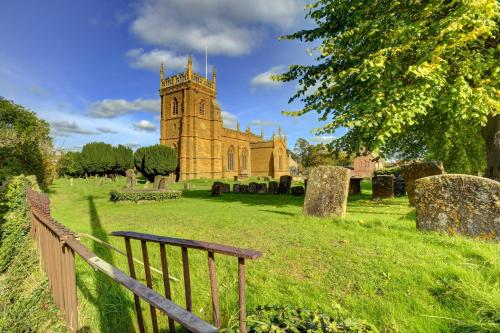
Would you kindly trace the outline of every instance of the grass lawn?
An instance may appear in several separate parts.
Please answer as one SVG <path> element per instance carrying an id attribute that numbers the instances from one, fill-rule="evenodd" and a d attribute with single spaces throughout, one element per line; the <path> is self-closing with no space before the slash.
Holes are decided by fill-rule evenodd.
<path id="1" fill-rule="evenodd" d="M 263 251 L 263 257 L 247 263 L 247 306 L 250 310 L 261 304 L 283 304 L 321 310 L 326 313 L 333 313 L 341 306 L 351 317 L 366 320 L 374 324 L 383 332 L 447 332 L 500 331 L 500 245 L 492 243 L 416 231 L 414 210 L 408 206 L 407 197 L 377 202 L 371 200 L 370 183 L 363 183 L 363 194 L 349 198 L 347 217 L 342 220 L 307 217 L 302 214 L 303 197 L 242 194 L 228 194 L 215 198 L 209 195 L 210 180 L 193 180 L 197 190 L 185 192 L 182 199 L 158 203 L 110 203 L 108 194 L 111 189 L 124 186 L 125 178 L 116 181 L 100 185 L 100 180 L 75 179 L 72 187 L 67 179 L 58 179 L 50 190 L 54 218 L 76 232 L 91 234 L 124 250 L 124 239 L 108 236 L 112 231 L 125 230 L 220 243 Z M 94 272 L 81 260 L 77 262 L 80 327 L 88 327 L 90 332 L 126 332 L 136 325 L 133 298 L 129 291 L 115 285 L 98 272 Z M 237 316 L 237 260 L 216 255 L 217 274 L 224 325 L 233 325 Z M 193 250 L 190 254 L 194 313 L 206 319 L 211 320 L 210 295 L 207 258 L 202 252 Z M 168 248 L 171 275 L 179 278 L 180 282 L 173 282 L 173 296 L 176 303 L 184 306 L 184 297 L 180 249 Z M 101 257 L 128 273 L 126 258 L 90 240 L 81 239 Z M 150 244 L 149 255 L 154 267 L 161 267 L 158 246 Z M 163 292 L 160 276 L 153 274 L 156 291 Z M 142 260 L 139 242 L 133 241 L 134 256 Z M 149 325 L 149 308 L 143 303 L 143 312 Z M 144 281 L 142 266 L 136 265 L 140 280 Z M 161 327 L 168 327 L 166 319 L 161 316 Z M 174 184 L 180 190 L 183 184 Z"/>

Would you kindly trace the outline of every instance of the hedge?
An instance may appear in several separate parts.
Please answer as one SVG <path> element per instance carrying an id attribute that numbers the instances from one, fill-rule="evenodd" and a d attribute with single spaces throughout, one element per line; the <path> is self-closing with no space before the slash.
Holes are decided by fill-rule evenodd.
<path id="1" fill-rule="evenodd" d="M 402 171 L 401 167 L 392 167 L 390 168 L 386 168 L 373 171 L 375 176 L 382 175 L 392 175 L 396 176 L 402 173 Z"/>
<path id="2" fill-rule="evenodd" d="M 176 199 L 180 198 L 182 194 L 180 191 L 168 190 L 112 190 L 110 193 L 110 201 L 114 202 L 125 201 L 139 202 L 140 201 L 163 201 L 172 199 Z"/>
<path id="3" fill-rule="evenodd" d="M 52 299 L 46 276 L 41 267 L 38 251 L 34 243 L 29 236 L 30 223 L 29 214 L 25 191 L 25 182 L 29 183 L 33 189 L 38 189 L 35 177 L 18 176 L 10 178 L 9 182 L 0 195 L 0 271 L 2 275 L 2 280 L 0 284 L 0 332 L 66 332 L 67 329 L 59 317 L 59 312 Z"/>

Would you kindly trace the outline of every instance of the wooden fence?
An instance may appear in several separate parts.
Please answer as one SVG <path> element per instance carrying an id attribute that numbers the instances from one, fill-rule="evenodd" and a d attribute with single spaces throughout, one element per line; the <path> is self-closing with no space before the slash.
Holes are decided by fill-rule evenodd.
<path id="1" fill-rule="evenodd" d="M 49 197 L 45 194 L 36 192 L 27 187 L 27 197 L 30 208 L 31 229 L 30 233 L 33 239 L 37 242 L 40 253 L 42 266 L 47 275 L 50 289 L 56 304 L 61 311 L 70 332 L 78 332 L 78 318 L 75 257 L 75 252 L 93 268 L 105 274 L 112 280 L 128 289 L 134 294 L 134 298 L 139 329 L 141 333 L 145 332 L 140 302 L 141 299 L 150 305 L 151 316 L 153 331 L 158 333 L 158 325 L 156 315 L 156 310 L 169 317 L 169 332 L 175 332 L 175 321 L 192 332 L 217 332 L 220 325 L 220 311 L 215 266 L 215 253 L 238 257 L 239 308 L 240 332 L 246 332 L 245 285 L 245 259 L 255 259 L 260 257 L 261 253 L 251 250 L 241 249 L 218 244 L 122 231 L 112 232 L 116 236 L 124 237 L 130 276 L 102 259 L 80 242 L 75 234 L 60 224 L 51 217 Z M 192 313 L 191 289 L 188 256 L 188 248 L 207 251 L 208 265 L 213 311 L 214 325 L 203 320 Z M 166 251 L 165 245 L 181 247 L 186 295 L 186 310 L 171 301 L 170 289 Z M 162 266 L 164 290 L 164 296 L 153 290 L 148 253 L 147 242 L 158 243 Z M 134 261 L 130 243 L 131 239 L 140 240 L 141 244 L 146 280 L 146 286 L 136 280 Z"/>

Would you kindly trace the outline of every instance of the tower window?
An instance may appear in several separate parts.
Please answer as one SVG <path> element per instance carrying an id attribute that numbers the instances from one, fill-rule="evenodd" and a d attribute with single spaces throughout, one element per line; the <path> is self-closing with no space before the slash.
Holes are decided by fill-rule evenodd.
<path id="1" fill-rule="evenodd" d="M 172 104 L 172 114 L 174 115 L 178 115 L 179 111 L 179 104 L 177 98 L 174 98 Z"/>
<path id="2" fill-rule="evenodd" d="M 203 100 L 201 100 L 199 107 L 199 113 L 200 115 L 204 115 L 205 113 L 205 101 Z"/>
<path id="3" fill-rule="evenodd" d="M 230 171 L 234 170 L 234 151 L 232 145 L 228 150 L 228 170 Z"/>

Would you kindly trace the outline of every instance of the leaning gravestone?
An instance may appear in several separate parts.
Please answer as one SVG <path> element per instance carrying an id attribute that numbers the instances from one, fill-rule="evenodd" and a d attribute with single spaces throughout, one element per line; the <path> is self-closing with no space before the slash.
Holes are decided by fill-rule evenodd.
<path id="1" fill-rule="evenodd" d="M 295 187 L 291 187 L 291 194 L 297 196 L 301 196 L 305 194 L 305 191 L 303 186 L 293 186 Z"/>
<path id="2" fill-rule="evenodd" d="M 308 186 L 305 197 L 304 204 L 304 214 L 324 217 L 329 216 L 344 217 L 346 212 L 347 202 L 349 187 L 349 182 L 351 171 L 347 168 L 335 166 L 321 166 L 312 169 L 309 174 L 308 181 Z"/>
<path id="3" fill-rule="evenodd" d="M 268 185 L 268 193 L 277 194 L 278 194 L 278 191 L 279 183 L 275 181 L 270 181 Z"/>
<path id="4" fill-rule="evenodd" d="M 288 194 L 290 190 L 292 179 L 292 177 L 287 175 L 285 175 L 280 177 L 279 187 L 278 188 L 278 193 L 281 194 Z"/>
<path id="5" fill-rule="evenodd" d="M 372 191 L 373 199 L 377 199 L 394 198 L 394 175 L 379 175 L 372 177 Z"/>
<path id="6" fill-rule="evenodd" d="M 127 176 L 127 188 L 134 188 L 135 186 L 135 174 L 134 170 L 130 169 L 129 168 L 126 172 L 125 170 L 125 176 Z"/>
<path id="7" fill-rule="evenodd" d="M 425 177 L 443 174 L 444 170 L 442 162 L 438 161 L 426 161 L 424 162 L 415 162 L 404 165 L 402 168 L 405 184 L 406 191 L 408 195 L 409 201 L 411 206 L 415 206 L 415 180 Z"/>
<path id="8" fill-rule="evenodd" d="M 361 177 L 352 177 L 350 178 L 349 187 L 349 194 L 355 195 L 357 194 L 361 194 L 361 182 L 363 178 Z"/>
<path id="9" fill-rule="evenodd" d="M 163 176 L 161 175 L 156 175 L 154 178 L 153 188 L 156 189 L 158 189 L 160 180 L 161 180 Z"/>
<path id="10" fill-rule="evenodd" d="M 267 192 L 267 184 L 265 183 L 260 183 L 259 185 L 258 183 L 258 188 L 257 192 L 260 194 L 266 194 Z"/>
<path id="11" fill-rule="evenodd" d="M 245 185 L 241 184 L 240 187 L 240 193 L 248 193 L 249 191 L 249 185 Z"/>
<path id="12" fill-rule="evenodd" d="M 258 189 L 258 183 L 254 182 L 251 182 L 249 185 L 248 192 L 251 193 L 257 193 Z"/>
<path id="13" fill-rule="evenodd" d="M 212 185 L 211 195 L 214 196 L 221 196 L 223 189 L 222 183 L 216 182 Z"/>
<path id="14" fill-rule="evenodd" d="M 450 234 L 458 234 L 492 240 L 500 241 L 500 182 L 486 178 L 467 175 L 449 174 L 422 178 L 416 181 L 416 225 L 418 230 L 425 230 L 446 232 Z"/>

